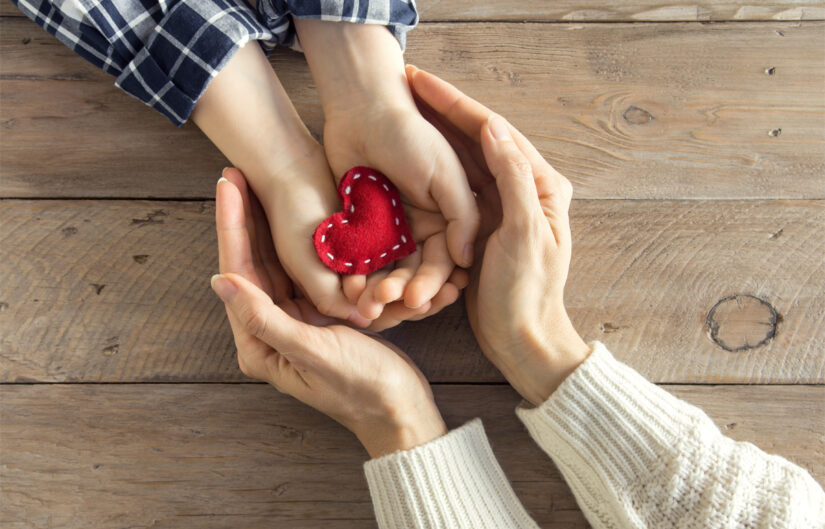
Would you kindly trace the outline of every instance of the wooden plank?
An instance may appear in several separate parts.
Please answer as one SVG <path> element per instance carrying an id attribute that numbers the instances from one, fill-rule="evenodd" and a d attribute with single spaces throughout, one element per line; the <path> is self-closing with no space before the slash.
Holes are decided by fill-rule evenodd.
<path id="1" fill-rule="evenodd" d="M 0 485 L 5 500 L 0 522 L 6 528 L 135 526 L 208 528 L 215 527 L 316 527 L 320 521 L 335 527 L 374 527 L 372 507 L 360 464 L 368 457 L 352 435 L 333 421 L 264 385 L 24 385 L 0 387 L 1 438 Z M 783 456 L 808 469 L 819 482 L 825 479 L 825 425 L 821 405 L 825 392 L 822 387 L 679 387 L 667 388 L 707 411 L 726 434 Z M 520 399 L 508 386 L 436 386 L 436 398 L 450 428 L 481 415 L 497 456 L 523 504 L 543 527 L 586 527 L 585 521 L 554 465 L 534 444 L 512 411 Z"/>
<path id="2" fill-rule="evenodd" d="M 817 0 L 751 0 L 747 2 L 718 2 L 707 0 L 696 2 L 649 0 L 607 3 L 600 0 L 566 0 L 549 2 L 538 0 L 519 1 L 513 0 L 501 0 L 484 4 L 467 0 L 419 0 L 418 5 L 422 22 L 459 20 L 466 21 L 512 20 L 517 21 L 713 21 L 740 20 L 822 20 L 825 16 L 825 4 Z M 22 13 L 10 2 L 2 2 L 0 6 L 0 16 L 23 17 Z"/>
<path id="3" fill-rule="evenodd" d="M 510 0 L 483 3 L 470 0 L 422 0 L 418 2 L 421 21 L 580 21 L 684 21 L 821 20 L 825 18 L 825 3 L 817 0 L 797 1 L 760 0 L 744 2 L 728 2 L 706 1 L 692 2 L 652 0 L 638 0 L 630 2 L 605 2 L 601 0 L 571 0 L 553 1 L 531 0 L 526 1 Z"/>
<path id="4" fill-rule="evenodd" d="M 587 340 L 601 339 L 621 358 L 656 382 L 823 383 L 825 369 L 825 201 L 594 201 L 578 200 L 571 208 L 575 247 L 566 300 L 576 327 Z M 217 270 L 213 203 L 158 201 L 37 201 L 5 200 L 0 208 L 0 333 L 0 381 L 231 381 L 243 379 L 234 361 L 234 347 L 221 305 L 208 286 L 208 278 Z M 410 353 L 431 380 L 446 382 L 502 381 L 501 377 L 478 350 L 459 304 L 433 318 L 387 331 L 387 336 Z"/>
<path id="5" fill-rule="evenodd" d="M 821 91 L 825 78 L 825 23 L 646 24 L 427 24 L 410 36 L 408 61 L 441 74 L 506 116 L 529 135 L 545 156 L 575 183 L 580 198 L 825 198 L 825 103 Z M 82 197 L 87 196 L 208 198 L 224 159 L 194 130 L 175 131 L 163 118 L 117 92 L 110 78 L 63 50 L 63 46 L 25 20 L 0 20 L 3 60 L 0 64 L 0 122 L 4 126 L 0 157 L 0 197 Z M 283 51 L 271 58 L 303 118 L 316 134 L 322 129 L 322 118 L 310 74 L 300 55 Z"/>

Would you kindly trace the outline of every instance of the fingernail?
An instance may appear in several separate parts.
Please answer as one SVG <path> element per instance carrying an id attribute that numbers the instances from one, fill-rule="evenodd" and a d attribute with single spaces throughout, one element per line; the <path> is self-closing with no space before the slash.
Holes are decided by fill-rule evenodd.
<path id="1" fill-rule="evenodd" d="M 230 168 L 228 167 L 224 167 L 221 171 L 221 178 L 223 178 L 224 173 Z"/>
<path id="2" fill-rule="evenodd" d="M 495 114 L 491 114 L 488 119 L 488 126 L 494 138 L 499 141 L 508 141 L 512 140 L 507 123 L 503 118 Z"/>
<path id="3" fill-rule="evenodd" d="M 222 275 L 217 274 L 212 276 L 211 281 L 211 287 L 224 303 L 230 303 L 239 289 L 228 279 Z"/>
<path id="4" fill-rule="evenodd" d="M 467 243 L 469 244 L 465 245 L 463 254 L 464 266 L 467 267 L 472 264 L 473 256 L 473 251 L 474 251 L 472 243 Z"/>
<path id="5" fill-rule="evenodd" d="M 220 184 L 222 182 L 230 182 L 225 177 L 221 176 L 218 181 L 217 183 Z"/>

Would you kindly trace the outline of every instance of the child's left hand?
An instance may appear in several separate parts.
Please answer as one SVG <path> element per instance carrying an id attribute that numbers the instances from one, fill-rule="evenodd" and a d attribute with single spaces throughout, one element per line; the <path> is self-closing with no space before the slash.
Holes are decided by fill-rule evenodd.
<path id="1" fill-rule="evenodd" d="M 472 263 L 473 245 L 479 223 L 479 214 L 462 165 L 447 141 L 418 111 L 409 89 L 399 46 L 386 27 L 296 20 L 299 36 L 318 87 L 325 113 L 324 146 L 331 169 L 339 180 L 350 168 L 358 165 L 373 167 L 387 176 L 399 189 L 413 236 L 420 250 L 396 263 L 394 269 L 385 268 L 367 276 L 348 276 L 344 278 L 344 292 L 351 301 L 357 301 L 360 314 L 370 320 L 379 316 L 387 303 L 402 299 L 407 307 L 419 307 L 435 296 L 450 276 L 456 266 L 467 267 Z"/>

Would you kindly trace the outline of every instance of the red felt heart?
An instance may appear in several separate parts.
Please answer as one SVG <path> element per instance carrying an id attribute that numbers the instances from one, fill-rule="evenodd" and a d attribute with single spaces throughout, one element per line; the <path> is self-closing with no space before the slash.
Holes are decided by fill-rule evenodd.
<path id="1" fill-rule="evenodd" d="M 338 186 L 338 193 L 343 205 L 343 211 L 334 214 L 323 221 L 315 230 L 313 240 L 318 256 L 326 266 L 341 274 L 368 274 L 414 252 L 416 247 L 406 220 L 398 190 L 382 173 L 367 167 L 355 167 L 348 171 Z"/>

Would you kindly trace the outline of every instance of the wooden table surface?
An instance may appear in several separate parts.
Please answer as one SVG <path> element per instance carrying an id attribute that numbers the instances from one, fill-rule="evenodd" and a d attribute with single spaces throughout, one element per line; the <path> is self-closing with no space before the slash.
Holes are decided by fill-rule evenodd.
<path id="1" fill-rule="evenodd" d="M 825 482 L 825 5 L 819 1 L 753 0 L 746 2 L 636 0 L 632 2 L 421 0 L 422 25 L 409 36 L 407 61 L 439 74 L 509 118 L 576 187 L 572 218 L 575 246 L 566 302 L 582 336 L 603 341 L 624 361 L 677 395 L 705 409 L 727 435 L 789 458 Z M 375 523 L 361 464 L 367 456 L 353 436 L 328 418 L 240 374 L 223 308 L 207 284 L 217 269 L 213 190 L 225 160 L 192 124 L 181 130 L 114 87 L 112 78 L 83 61 L 5 2 L 0 5 L 0 412 L 0 526 L 8 528 L 89 527 L 373 527 Z M 583 527 L 587 525 L 555 466 L 536 447 L 512 412 L 519 399 L 478 351 L 459 303 L 432 319 L 395 328 L 386 334 L 410 353 L 433 383 L 437 400 L 451 428 L 481 415 L 503 468 L 529 511 L 543 527 Z M 323 121 L 311 77 L 301 55 L 280 49 L 270 58 L 310 130 L 319 134 Z"/>

